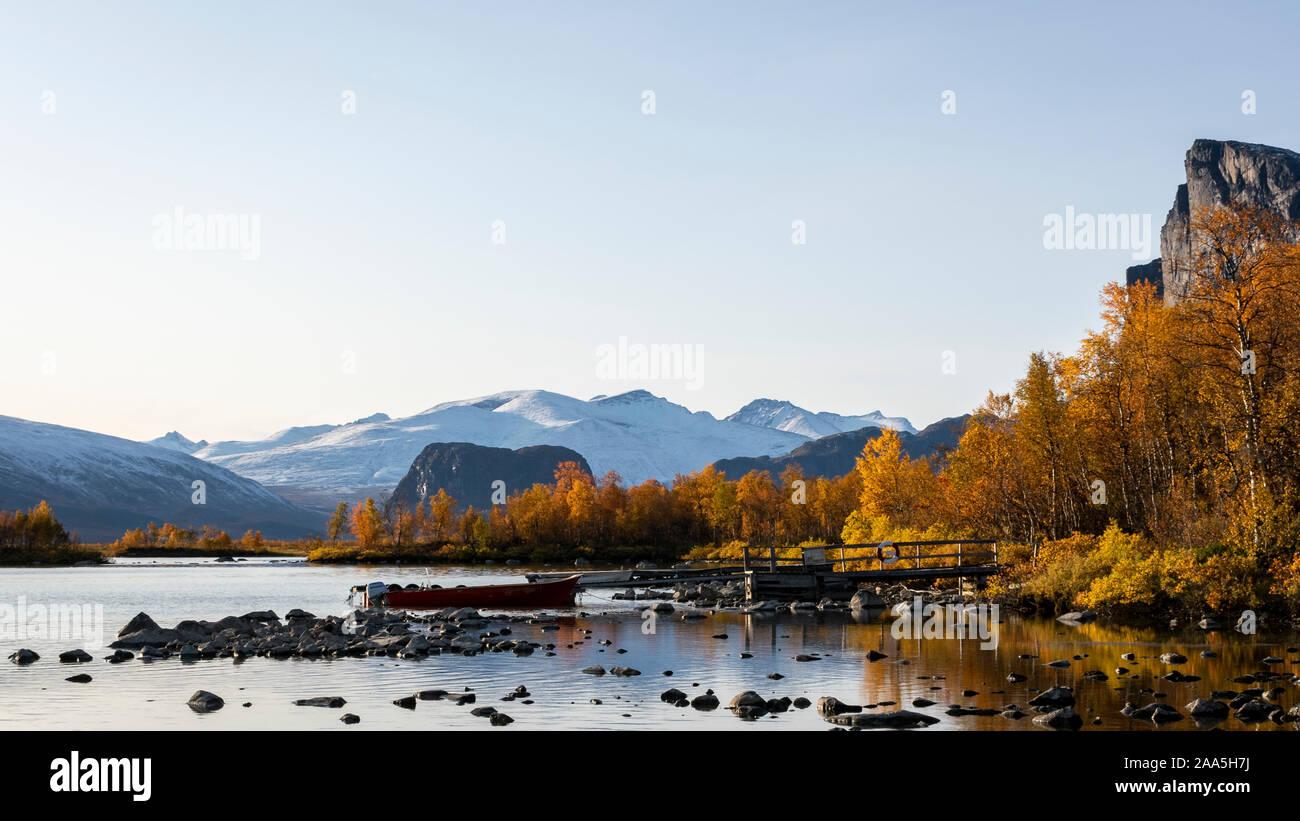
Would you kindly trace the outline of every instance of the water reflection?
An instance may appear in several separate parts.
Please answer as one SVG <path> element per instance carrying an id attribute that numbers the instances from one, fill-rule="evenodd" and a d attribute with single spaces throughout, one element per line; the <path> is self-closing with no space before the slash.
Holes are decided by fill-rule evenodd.
<path id="1" fill-rule="evenodd" d="M 1176 632 L 1095 624 L 1078 627 L 1002 613 L 996 648 L 982 649 L 980 639 L 897 638 L 891 628 L 896 618 L 885 611 L 841 612 L 721 613 L 699 620 L 683 619 L 681 610 L 657 616 L 650 632 L 633 604 L 590 597 L 551 624 L 511 624 L 514 636 L 555 645 L 554 654 L 443 656 L 407 661 L 386 658 L 205 660 L 183 663 L 175 659 L 107 665 L 100 650 L 91 664 L 58 664 L 57 654 L 74 646 L 59 640 L 4 641 L 5 655 L 24 645 L 43 655 L 35 665 L 0 667 L 0 726 L 7 728 L 348 729 L 338 721 L 343 711 L 361 715 L 363 729 L 470 729 L 512 732 L 527 729 L 830 729 L 814 709 L 794 710 L 745 723 L 724 709 L 705 712 L 665 704 L 659 694 L 674 686 L 692 698 L 713 688 L 724 705 L 737 693 L 752 689 L 765 698 L 834 696 L 847 703 L 907 707 L 921 697 L 935 703 L 919 709 L 942 720 L 930 730 L 988 729 L 1043 732 L 1028 719 L 945 714 L 950 705 L 988 709 L 1014 704 L 1026 713 L 1035 691 L 1061 685 L 1074 686 L 1085 728 L 1173 732 L 1203 729 L 1215 724 L 1190 718 L 1160 727 L 1119 713 L 1126 701 L 1142 706 L 1160 698 L 1185 714 L 1184 705 L 1215 690 L 1240 690 L 1252 686 L 1232 679 L 1259 670 L 1266 655 L 1285 659 L 1269 670 L 1297 674 L 1296 635 Z M 297 606 L 320 615 L 345 612 L 348 587 L 376 579 L 405 582 L 424 580 L 425 568 L 312 567 L 293 562 L 217 566 L 200 562 L 153 565 L 142 562 L 115 567 L 6 570 L 0 577 L 0 601 L 94 602 L 103 606 L 108 638 L 141 609 L 167 627 L 184 618 L 214 619 L 268 607 L 282 614 Z M 420 702 L 414 711 L 397 708 L 391 700 L 427 688 L 477 692 L 478 702 L 509 713 L 516 723 L 503 731 L 447 701 Z M 516 578 L 523 568 L 435 568 L 435 575 L 461 584 Z M 219 693 L 228 705 L 216 713 L 196 715 L 184 703 L 197 688 Z M 345 709 L 291 706 L 292 699 L 339 695 L 349 701 Z M 591 665 L 634 667 L 640 676 L 594 676 L 580 672 Z M 1216 725 L 1231 730 L 1292 731 L 1269 722 L 1250 726 L 1230 717 Z M 1292 708 L 1300 689 L 1285 678 L 1269 684 L 1284 688 L 1277 703 Z M 527 686 L 533 704 L 500 700 L 518 685 Z M 1185 664 L 1165 665 L 1158 657 L 1171 649 L 1188 657 Z M 1175 670 L 1201 680 L 1176 682 L 1159 678 Z M 88 685 L 65 682 L 75 672 L 94 676 Z M 1070 662 L 1065 668 L 1045 666 L 1056 659 Z"/>

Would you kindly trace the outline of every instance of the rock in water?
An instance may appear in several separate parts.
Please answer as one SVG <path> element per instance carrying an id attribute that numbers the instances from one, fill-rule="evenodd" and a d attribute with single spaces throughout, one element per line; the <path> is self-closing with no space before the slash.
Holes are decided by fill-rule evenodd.
<path id="1" fill-rule="evenodd" d="M 729 708 L 736 709 L 743 707 L 763 707 L 765 710 L 766 700 L 754 691 L 745 691 L 735 696 L 729 703 Z"/>
<path id="2" fill-rule="evenodd" d="M 1226 718 L 1230 711 L 1228 705 L 1212 699 L 1198 698 L 1184 706 L 1189 714 L 1196 718 Z"/>
<path id="3" fill-rule="evenodd" d="M 886 605 L 883 598 L 876 594 L 874 590 L 864 588 L 858 590 L 853 596 L 850 602 L 851 609 L 858 610 L 877 608 L 882 608 Z"/>
<path id="4" fill-rule="evenodd" d="M 187 703 L 190 708 L 196 712 L 211 712 L 221 709 L 224 705 L 223 699 L 215 694 L 204 690 L 197 690 L 190 698 Z"/>
<path id="5" fill-rule="evenodd" d="M 134 617 L 123 627 L 119 631 L 117 635 L 119 638 L 145 630 L 158 630 L 159 626 L 153 619 L 141 611 Z"/>
<path id="6" fill-rule="evenodd" d="M 1028 705 L 1038 707 L 1059 708 L 1072 706 L 1075 702 L 1072 688 L 1066 687 L 1054 687 L 1041 693 L 1029 700 Z"/>
<path id="7" fill-rule="evenodd" d="M 929 726 L 940 722 L 939 718 L 907 710 L 897 710 L 883 713 L 857 713 L 826 716 L 828 722 L 839 725 L 869 729 L 902 729 Z"/>
<path id="8" fill-rule="evenodd" d="M 707 693 L 696 697 L 690 701 L 692 707 L 697 710 L 712 710 L 717 708 L 720 704 L 719 698 L 711 693 Z"/>
<path id="9" fill-rule="evenodd" d="M 1067 624 L 1078 625 L 1090 623 L 1096 620 L 1097 614 L 1091 610 L 1084 610 L 1082 611 L 1074 611 L 1068 612 L 1058 617 L 1057 620 Z"/>
<path id="10" fill-rule="evenodd" d="M 298 706 L 311 706 L 316 707 L 339 708 L 343 706 L 347 703 L 342 697 L 314 697 L 295 700 L 293 703 Z"/>
<path id="11" fill-rule="evenodd" d="M 33 663 L 41 658 L 36 652 L 26 648 L 22 648 L 9 655 L 9 660 L 18 665 L 25 665 Z"/>
<path id="12" fill-rule="evenodd" d="M 862 711 L 862 706 L 845 704 L 834 697 L 823 697 L 818 700 L 817 707 L 818 712 L 824 716 L 833 716 L 848 713 L 858 713 Z"/>
<path id="13" fill-rule="evenodd" d="M 1032 719 L 1035 724 L 1055 730 L 1078 730 L 1082 725 L 1082 718 L 1070 707 L 1063 707 L 1051 712 L 1037 716 Z"/>

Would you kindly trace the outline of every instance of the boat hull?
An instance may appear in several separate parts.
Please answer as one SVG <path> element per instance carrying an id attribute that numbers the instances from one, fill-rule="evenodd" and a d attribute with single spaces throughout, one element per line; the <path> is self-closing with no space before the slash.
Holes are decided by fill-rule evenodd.
<path id="1" fill-rule="evenodd" d="M 390 607 L 406 609 L 439 609 L 449 607 L 514 608 L 563 607 L 572 606 L 580 576 L 576 574 L 563 579 L 535 583 L 471 586 L 394 591 L 385 594 L 385 603 Z"/>

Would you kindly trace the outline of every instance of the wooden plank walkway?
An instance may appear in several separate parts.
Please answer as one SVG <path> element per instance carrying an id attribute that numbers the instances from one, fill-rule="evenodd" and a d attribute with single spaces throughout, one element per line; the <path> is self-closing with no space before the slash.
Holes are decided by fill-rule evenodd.
<path id="1" fill-rule="evenodd" d="M 743 551 L 742 565 L 671 570 L 647 569 L 627 571 L 618 578 L 600 578 L 609 572 L 589 571 L 592 577 L 579 583 L 579 589 L 658 587 L 745 579 L 747 600 L 812 600 L 849 598 L 863 584 L 892 584 L 957 579 L 959 585 L 966 579 L 984 579 L 999 572 L 997 542 L 990 540 L 938 540 L 801 547 L 799 560 L 778 560 L 775 547 L 766 548 L 766 561 L 755 561 L 748 546 Z M 554 574 L 530 574 L 530 582 Z"/>

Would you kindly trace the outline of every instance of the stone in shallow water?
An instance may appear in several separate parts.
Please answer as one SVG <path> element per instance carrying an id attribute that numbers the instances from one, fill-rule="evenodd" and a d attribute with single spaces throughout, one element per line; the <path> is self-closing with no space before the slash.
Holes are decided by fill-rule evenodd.
<path id="1" fill-rule="evenodd" d="M 823 697 L 818 700 L 817 707 L 818 712 L 824 716 L 831 716 L 849 713 L 861 713 L 862 707 L 858 705 L 850 705 L 840 701 L 834 697 Z"/>
<path id="2" fill-rule="evenodd" d="M 1082 719 L 1070 706 L 1061 708 L 1035 717 L 1031 720 L 1037 725 L 1057 730 L 1078 730 L 1082 725 Z"/>
<path id="3" fill-rule="evenodd" d="M 339 708 L 343 706 L 347 703 L 345 699 L 341 697 L 327 697 L 321 696 L 295 700 L 293 703 L 298 706 L 326 707 L 327 708 Z"/>
<path id="4" fill-rule="evenodd" d="M 882 713 L 852 713 L 827 716 L 825 720 L 834 724 L 865 729 L 902 729 L 929 726 L 940 722 L 939 718 L 907 710 L 896 710 Z"/>
<path id="5" fill-rule="evenodd" d="M 1072 706 L 1075 701 L 1072 688 L 1067 687 L 1054 687 L 1039 694 L 1028 702 L 1031 706 L 1056 708 Z"/>
<path id="6" fill-rule="evenodd" d="M 1226 718 L 1230 711 L 1228 705 L 1213 699 L 1199 698 L 1187 704 L 1185 708 L 1192 717 L 1205 718 Z"/>
<path id="7" fill-rule="evenodd" d="M 221 709 L 224 705 L 224 700 L 215 694 L 204 690 L 197 690 L 190 698 L 187 703 L 190 708 L 197 712 L 210 712 Z"/>

